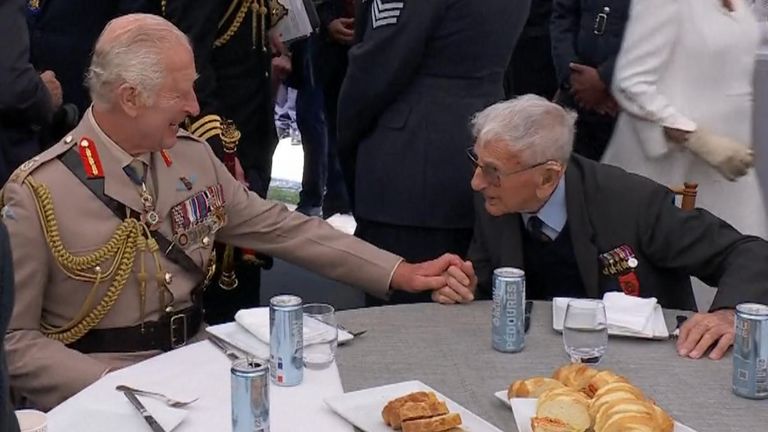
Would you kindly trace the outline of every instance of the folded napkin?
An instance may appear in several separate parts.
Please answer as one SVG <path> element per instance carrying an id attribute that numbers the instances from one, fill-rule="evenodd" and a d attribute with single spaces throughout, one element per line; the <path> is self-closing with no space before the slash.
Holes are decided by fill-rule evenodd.
<path id="1" fill-rule="evenodd" d="M 605 305 L 607 320 L 609 329 L 614 329 L 639 335 L 650 337 L 654 335 L 653 319 L 657 303 L 657 298 L 644 298 L 629 296 L 621 292 L 609 292 L 604 294 L 603 301 Z"/>
<path id="2" fill-rule="evenodd" d="M 269 307 L 261 307 L 260 308 L 244 309 L 237 312 L 235 316 L 235 321 L 240 325 L 266 344 L 269 344 L 270 336 Z M 322 341 L 324 330 L 328 329 L 328 325 L 320 321 L 312 319 L 304 319 L 303 326 L 303 339 L 305 345 Z M 339 328 L 338 333 L 338 343 L 341 344 L 353 339 L 353 335 Z"/>

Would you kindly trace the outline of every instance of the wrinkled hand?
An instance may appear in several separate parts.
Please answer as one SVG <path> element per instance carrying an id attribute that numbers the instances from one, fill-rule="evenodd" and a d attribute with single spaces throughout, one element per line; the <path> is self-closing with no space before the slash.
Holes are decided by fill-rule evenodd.
<path id="1" fill-rule="evenodd" d="M 268 37 L 271 51 L 274 56 L 287 55 L 289 51 L 284 43 L 281 38 L 281 34 L 277 30 L 276 28 L 271 28 L 268 33 Z"/>
<path id="2" fill-rule="evenodd" d="M 328 31 L 332 39 L 342 44 L 351 45 L 354 40 L 354 18 L 337 18 L 330 22 L 328 26 Z"/>
<path id="3" fill-rule="evenodd" d="M 477 279 L 471 261 L 466 261 L 460 266 L 453 266 L 449 267 L 445 274 L 446 280 L 446 286 L 434 291 L 431 296 L 433 301 L 443 304 L 468 303 L 474 300 L 474 295 L 477 285 Z"/>
<path id="4" fill-rule="evenodd" d="M 397 266 L 391 280 L 391 288 L 413 293 L 437 290 L 445 287 L 447 283 L 445 274 L 451 266 L 460 267 L 464 264 L 463 260 L 459 257 L 453 254 L 445 254 L 433 260 L 415 264 L 408 263 L 403 261 Z"/>
<path id="5" fill-rule="evenodd" d="M 679 355 L 695 359 L 702 357 L 707 349 L 714 346 L 709 355 L 709 359 L 720 360 L 733 343 L 734 339 L 734 321 L 735 313 L 733 309 L 724 309 L 709 313 L 697 313 L 686 321 L 680 328 L 680 335 L 677 342 L 677 348 Z"/>
<path id="6" fill-rule="evenodd" d="M 571 88 L 570 92 L 578 104 L 586 109 L 595 110 L 602 105 L 606 103 L 607 97 L 610 97 L 610 93 L 607 87 L 598 74 L 597 69 L 576 63 L 571 63 L 569 66 L 571 70 L 570 79 Z"/>
<path id="7" fill-rule="evenodd" d="M 57 110 L 61 107 L 62 103 L 62 88 L 53 71 L 48 70 L 41 73 L 40 77 L 44 84 L 46 86 L 51 97 L 53 110 Z"/>
<path id="8" fill-rule="evenodd" d="M 245 174 L 240 161 L 238 157 L 235 157 L 234 162 L 235 163 L 234 170 L 234 175 L 237 181 L 241 183 L 244 187 L 249 188 L 249 183 L 246 178 Z"/>
<path id="9" fill-rule="evenodd" d="M 740 177 L 746 175 L 749 170 L 754 164 L 754 152 L 748 147 L 736 141 L 724 136 L 713 134 L 701 129 L 697 129 L 688 136 L 681 144 L 716 169 L 727 179 L 731 181 L 735 181 Z"/>

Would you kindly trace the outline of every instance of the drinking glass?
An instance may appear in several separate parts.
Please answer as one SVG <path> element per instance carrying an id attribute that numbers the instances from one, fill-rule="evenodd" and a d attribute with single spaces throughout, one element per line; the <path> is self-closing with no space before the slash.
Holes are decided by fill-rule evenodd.
<path id="1" fill-rule="evenodd" d="M 565 349 L 573 363 L 580 363 L 595 364 L 599 363 L 607 348 L 608 342 L 607 320 L 604 303 L 600 300 L 578 299 L 569 300 L 566 311 L 563 328 L 563 338 Z"/>
<path id="2" fill-rule="evenodd" d="M 333 306 L 327 304 L 311 303 L 303 306 L 304 344 L 303 352 L 303 356 L 305 367 L 312 369 L 324 369 L 334 362 L 337 345 L 338 333 L 337 323 Z"/>

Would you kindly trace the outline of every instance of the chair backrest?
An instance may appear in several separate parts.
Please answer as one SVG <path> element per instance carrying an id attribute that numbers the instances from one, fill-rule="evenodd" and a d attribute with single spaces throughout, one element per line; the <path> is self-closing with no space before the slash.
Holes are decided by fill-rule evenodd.
<path id="1" fill-rule="evenodd" d="M 685 182 L 683 186 L 684 187 L 670 188 L 674 194 L 682 196 L 680 206 L 681 209 L 686 210 L 692 210 L 696 207 L 695 202 L 696 201 L 698 184 L 690 182 Z"/>

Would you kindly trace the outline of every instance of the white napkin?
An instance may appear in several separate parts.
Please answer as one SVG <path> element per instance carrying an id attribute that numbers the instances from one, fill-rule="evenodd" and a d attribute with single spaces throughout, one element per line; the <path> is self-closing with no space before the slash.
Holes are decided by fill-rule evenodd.
<path id="1" fill-rule="evenodd" d="M 269 345 L 270 337 L 269 307 L 258 307 L 260 308 L 244 309 L 237 312 L 235 316 L 235 321 L 263 342 Z M 317 342 L 322 338 L 322 332 L 328 325 L 317 320 L 309 319 L 304 319 L 303 337 L 305 345 Z M 352 335 L 346 331 L 338 329 L 338 343 L 341 344 L 353 339 Z"/>
<path id="2" fill-rule="evenodd" d="M 608 292 L 604 294 L 603 301 L 605 305 L 607 320 L 609 328 L 614 328 L 619 330 L 649 337 L 654 336 L 653 322 L 653 318 L 657 302 L 657 298 L 644 298 L 629 296 L 621 292 Z"/>
<path id="3" fill-rule="evenodd" d="M 124 396 L 120 395 L 121 401 L 115 405 L 103 404 L 80 408 L 77 415 L 69 416 L 58 422 L 50 429 L 54 431 L 101 432 L 114 429 L 114 425 L 118 424 L 121 430 L 141 431 L 149 430 L 149 426 L 141 415 Z M 185 409 L 172 408 L 159 401 L 147 397 L 137 396 L 166 432 L 172 432 L 186 417 L 189 409 L 194 409 L 194 404 Z"/>

